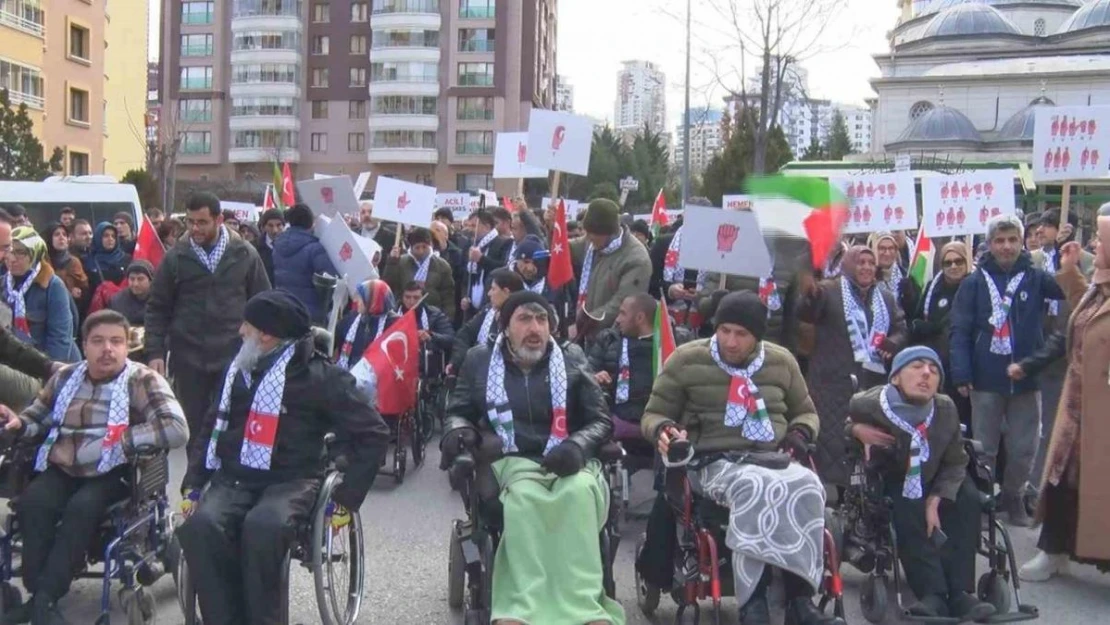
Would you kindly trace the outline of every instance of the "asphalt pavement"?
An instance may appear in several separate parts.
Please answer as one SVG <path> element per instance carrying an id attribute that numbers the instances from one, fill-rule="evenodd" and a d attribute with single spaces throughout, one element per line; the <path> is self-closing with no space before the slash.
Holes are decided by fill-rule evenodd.
<path id="1" fill-rule="evenodd" d="M 391 477 L 380 476 L 361 510 L 366 546 L 367 580 L 359 625 L 397 625 L 402 624 L 461 625 L 463 619 L 448 608 L 446 600 L 447 547 L 451 520 L 462 514 L 461 499 L 448 488 L 444 474 L 438 470 L 438 453 L 432 445 L 426 465 L 410 471 L 402 485 L 396 485 Z M 1110 576 L 1101 574 L 1091 567 L 1073 566 L 1071 574 L 1043 584 L 1022 585 L 1022 601 L 1038 606 L 1042 617 L 1036 622 L 1046 625 L 1074 625 L 1110 622 Z M 676 606 L 665 596 L 654 620 L 641 614 L 636 604 L 633 571 L 635 539 L 643 530 L 642 521 L 625 525 L 615 569 L 618 598 L 625 608 L 629 625 L 671 624 Z M 67 618 L 75 625 L 93 624 L 100 605 L 100 584 L 84 581 L 76 583 L 62 604 Z M 301 567 L 294 567 L 291 596 L 291 623 L 310 625 L 319 623 L 311 575 Z M 158 603 L 158 625 L 183 625 L 171 578 L 168 574 L 152 588 Z M 845 575 L 848 624 L 866 623 L 859 610 L 859 590 L 864 576 L 845 565 Z M 1016 528 L 1012 533 L 1020 563 L 1030 556 L 1035 548 L 1036 531 Z M 634 480 L 633 503 L 651 497 L 648 476 L 641 474 Z M 184 453 L 172 455 L 171 484 L 177 486 L 184 469 Z M 736 603 L 726 598 L 724 623 L 738 623 Z M 126 624 L 113 591 L 113 623 Z M 892 608 L 886 623 L 898 623 Z M 776 623 L 781 622 L 781 607 L 774 610 Z M 772 600 L 781 601 L 781 594 L 772 590 Z"/>

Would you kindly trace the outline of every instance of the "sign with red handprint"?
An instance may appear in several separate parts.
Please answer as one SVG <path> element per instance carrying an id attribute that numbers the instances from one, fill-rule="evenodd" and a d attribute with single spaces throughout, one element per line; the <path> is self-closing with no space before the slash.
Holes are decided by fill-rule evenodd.
<path id="1" fill-rule="evenodd" d="M 429 227 L 436 205 L 436 188 L 384 176 L 379 176 L 375 189 L 375 205 L 374 218 L 422 227 Z"/>
<path id="2" fill-rule="evenodd" d="M 1110 118 L 1110 106 L 1038 106 L 1036 110 L 1033 149 L 1033 177 L 1035 181 L 1077 181 L 1104 178 L 1109 174 L 1107 163 L 1093 157 L 1100 150 L 1104 152 L 1110 145 L 1110 126 L 1106 126 Z"/>
<path id="3" fill-rule="evenodd" d="M 961 174 L 948 176 L 927 176 L 922 179 L 923 220 L 928 226 L 927 234 L 930 238 L 985 233 L 990 219 L 1000 214 L 1012 214 L 1015 209 L 1014 189 L 1015 179 L 1013 170 L 973 170 Z"/>
<path id="4" fill-rule="evenodd" d="M 529 147 L 528 132 L 503 132 L 497 134 L 495 145 L 494 158 L 493 177 L 498 179 L 505 178 L 517 179 L 526 178 L 547 178 L 549 171 L 545 168 L 532 167 L 528 165 Z"/>
<path id="5" fill-rule="evenodd" d="M 534 168 L 559 171 L 586 176 L 588 171 L 593 134 L 593 123 L 589 118 L 568 112 L 539 109 L 532 109 L 530 114 L 526 144 L 530 147 L 527 151 L 525 164 Z"/>
<path id="6" fill-rule="evenodd" d="M 757 277 L 769 275 L 771 269 L 771 258 L 754 211 L 728 211 L 711 207 L 688 206 L 685 210 L 683 232 L 677 263 L 682 267 L 734 275 Z"/>
<path id="7" fill-rule="evenodd" d="M 739 227 L 733 224 L 722 224 L 718 227 L 717 234 L 717 251 L 721 253 L 722 258 L 727 254 L 731 254 L 739 232 Z"/>
<path id="8" fill-rule="evenodd" d="M 319 177 L 321 178 L 296 182 L 296 187 L 304 201 L 316 216 L 357 215 L 359 211 L 359 204 L 354 190 L 354 186 L 349 175 Z"/>
<path id="9" fill-rule="evenodd" d="M 843 231 L 847 233 L 864 233 L 891 230 L 911 230 L 917 228 L 918 220 L 913 172 L 908 171 L 879 174 L 857 174 L 830 178 L 830 183 L 843 190 L 851 206 L 849 217 Z M 896 206 L 903 207 L 902 211 L 895 211 Z"/>

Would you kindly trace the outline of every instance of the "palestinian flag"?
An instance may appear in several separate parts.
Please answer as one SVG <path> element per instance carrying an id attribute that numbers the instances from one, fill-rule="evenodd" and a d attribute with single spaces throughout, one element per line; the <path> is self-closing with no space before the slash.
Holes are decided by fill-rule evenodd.
<path id="1" fill-rule="evenodd" d="M 794 216 L 801 216 L 801 229 L 809 243 L 811 258 L 814 268 L 823 269 L 828 256 L 838 243 L 842 227 L 847 220 L 849 204 L 843 193 L 824 179 L 814 177 L 773 175 L 769 176 L 754 176 L 748 179 L 746 186 L 749 193 L 757 197 L 779 197 L 788 199 L 805 207 L 803 212 L 794 211 Z M 787 224 L 785 230 L 796 231 L 799 224 Z M 762 229 L 764 228 L 762 211 L 757 211 L 760 215 Z M 752 205 L 759 205 L 758 200 Z"/>
<path id="2" fill-rule="evenodd" d="M 658 303 L 654 324 L 653 341 L 653 377 L 658 377 L 666 361 L 674 351 L 676 346 L 670 317 L 664 297 Z"/>
<path id="3" fill-rule="evenodd" d="M 910 266 L 909 275 L 919 290 L 923 292 L 931 281 L 933 276 L 933 263 L 934 252 L 932 242 L 925 234 L 925 228 L 923 224 L 919 230 L 916 240 L 914 256 Z"/>
<path id="4" fill-rule="evenodd" d="M 273 187 L 272 196 L 276 205 L 280 210 L 284 210 L 289 207 L 283 204 L 282 191 L 284 188 L 283 174 L 281 168 L 276 160 L 273 163 Z"/>
<path id="5" fill-rule="evenodd" d="M 654 202 L 651 218 L 650 228 L 653 237 L 658 237 L 662 227 L 668 225 L 669 219 L 666 209 L 664 191 L 661 187 Z"/>

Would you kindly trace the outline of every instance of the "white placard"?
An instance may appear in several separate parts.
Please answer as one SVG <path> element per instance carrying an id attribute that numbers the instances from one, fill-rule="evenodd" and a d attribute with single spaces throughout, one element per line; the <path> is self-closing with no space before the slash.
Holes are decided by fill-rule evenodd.
<path id="1" fill-rule="evenodd" d="M 772 261 L 755 213 L 751 211 L 724 210 L 712 207 L 688 206 L 684 212 L 683 233 L 679 254 L 679 265 L 688 269 L 696 269 L 734 275 L 754 277 L 765 277 L 771 275 Z"/>
<path id="2" fill-rule="evenodd" d="M 571 221 L 575 219 L 580 206 L 582 203 L 576 200 L 564 199 L 566 214 L 567 219 Z M 552 199 L 549 197 L 544 197 L 541 201 L 541 209 L 545 210 L 550 206 Z"/>
<path id="3" fill-rule="evenodd" d="M 493 171 L 493 178 L 497 179 L 502 178 L 547 178 L 549 171 L 545 168 L 530 167 L 527 163 L 528 132 L 517 132 L 507 133 L 497 133 Z"/>
<path id="4" fill-rule="evenodd" d="M 986 233 L 988 220 L 992 217 L 1003 214 L 1013 214 L 1015 210 L 1014 170 L 973 170 L 962 174 L 947 176 L 930 176 L 922 179 L 923 226 L 929 238 Z"/>
<path id="5" fill-rule="evenodd" d="M 499 206 L 500 204 L 497 194 L 494 192 L 486 190 L 479 190 L 479 197 L 485 197 L 485 208 L 493 208 Z"/>
<path id="6" fill-rule="evenodd" d="M 901 230 L 912 230 L 918 228 L 918 215 L 913 174 L 906 172 L 895 172 L 829 177 L 830 184 L 842 191 L 849 200 L 850 210 L 848 221 L 844 225 L 843 233 L 862 233 Z"/>
<path id="7" fill-rule="evenodd" d="M 469 210 L 471 196 L 467 193 L 457 193 L 437 193 L 435 196 L 435 206 L 438 208 L 447 207 L 453 210 L 459 208 L 466 208 Z"/>
<path id="8" fill-rule="evenodd" d="M 531 109 L 529 125 L 526 163 L 529 167 L 559 171 L 585 176 L 588 172 L 593 133 L 593 123 L 589 118 L 565 112 L 560 112 L 541 109 Z"/>
<path id="9" fill-rule="evenodd" d="M 343 219 L 331 219 L 324 222 L 324 218 L 318 217 L 318 227 L 322 224 L 320 231 L 320 241 L 340 276 L 346 283 L 352 297 L 358 297 L 355 288 L 364 281 L 378 278 L 378 273 L 371 261 L 376 243 L 352 232 Z M 375 244 L 368 248 L 363 241 Z"/>
<path id="10" fill-rule="evenodd" d="M 722 202 L 724 210 L 750 210 L 752 207 L 752 201 L 749 195 L 724 195 L 722 198 Z"/>
<path id="11" fill-rule="evenodd" d="M 378 176 L 375 192 L 374 216 L 379 219 L 423 227 L 429 227 L 435 210 L 436 188 L 382 176 Z"/>
<path id="12" fill-rule="evenodd" d="M 365 172 L 361 172 L 354 183 L 354 191 L 355 197 L 360 199 L 371 177 L 372 172 L 367 171 Z"/>
<path id="13" fill-rule="evenodd" d="M 338 177 L 340 177 L 336 175 L 314 173 L 313 180 L 320 180 Z"/>
<path id="14" fill-rule="evenodd" d="M 912 164 L 910 155 L 906 154 L 898 154 L 895 158 L 895 172 L 909 172 L 912 168 Z"/>
<path id="15" fill-rule="evenodd" d="M 679 209 L 664 209 L 671 223 L 677 218 L 683 214 L 683 210 Z M 640 213 L 633 216 L 637 220 L 650 222 L 653 213 Z"/>
<path id="16" fill-rule="evenodd" d="M 260 217 L 260 208 L 252 203 L 225 201 L 220 200 L 220 210 L 229 210 L 233 212 L 238 220 L 242 223 L 256 223 Z"/>
<path id="17" fill-rule="evenodd" d="M 354 193 L 350 178 L 345 176 L 326 177 L 309 181 L 298 181 L 296 185 L 302 199 L 312 210 L 315 215 L 325 215 L 329 217 L 333 217 L 338 214 L 349 215 L 359 215 L 359 203 Z"/>
<path id="18" fill-rule="evenodd" d="M 1107 177 L 1110 167 L 1110 106 L 1040 106 L 1035 109 L 1034 143 L 1033 148 L 1033 177 L 1035 181 L 1087 180 Z"/>

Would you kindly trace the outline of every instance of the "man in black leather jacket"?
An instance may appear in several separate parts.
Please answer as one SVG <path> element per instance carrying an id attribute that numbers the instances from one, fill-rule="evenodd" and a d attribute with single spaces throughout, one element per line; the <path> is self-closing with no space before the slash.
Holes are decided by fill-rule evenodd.
<path id="1" fill-rule="evenodd" d="M 426 303 L 421 303 L 425 294 L 424 288 L 420 283 L 413 281 L 405 285 L 398 314 L 402 315 L 415 307 L 418 333 L 421 345 L 421 376 L 426 379 L 443 375 L 451 352 L 455 336 L 455 331 L 448 317 L 441 309 Z"/>

